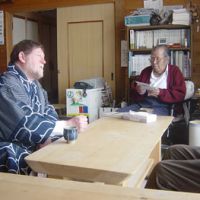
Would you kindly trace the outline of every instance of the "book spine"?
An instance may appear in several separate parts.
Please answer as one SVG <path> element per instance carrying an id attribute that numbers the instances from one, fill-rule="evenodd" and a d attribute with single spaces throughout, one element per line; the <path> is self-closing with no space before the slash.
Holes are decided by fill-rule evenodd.
<path id="1" fill-rule="evenodd" d="M 131 29 L 130 32 L 130 49 L 134 49 L 135 47 L 135 35 L 134 30 Z"/>

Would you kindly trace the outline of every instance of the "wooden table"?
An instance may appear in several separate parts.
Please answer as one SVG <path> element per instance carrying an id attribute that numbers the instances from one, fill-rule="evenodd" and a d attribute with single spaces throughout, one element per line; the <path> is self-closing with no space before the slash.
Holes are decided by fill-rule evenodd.
<path id="1" fill-rule="evenodd" d="M 121 119 L 105 117 L 98 120 L 90 124 L 88 129 L 83 133 L 79 134 L 78 140 L 73 144 L 67 144 L 63 138 L 41 149 L 26 157 L 26 160 L 32 169 L 37 172 L 41 172 L 56 176 L 65 177 L 71 179 L 93 182 L 101 182 L 109 184 L 139 187 L 151 167 L 160 160 L 160 140 L 162 135 L 172 121 L 172 117 L 168 116 L 167 117 L 159 116 L 156 122 L 148 123 L 147 124 L 138 122 L 129 121 Z"/>
<path id="2" fill-rule="evenodd" d="M 2 200 L 9 200 L 13 199 L 22 200 L 45 200 L 43 199 L 52 200 L 67 200 L 65 199 L 74 200 L 130 200 L 136 200 L 140 199 L 147 200 L 180 200 L 185 199 L 196 200 L 200 200 L 200 194 L 190 193 L 174 192 L 157 190 L 124 188 L 118 186 L 98 184 L 84 183 L 76 182 L 72 181 L 47 178 L 32 177 L 28 176 L 0 173 L 0 192 Z"/>

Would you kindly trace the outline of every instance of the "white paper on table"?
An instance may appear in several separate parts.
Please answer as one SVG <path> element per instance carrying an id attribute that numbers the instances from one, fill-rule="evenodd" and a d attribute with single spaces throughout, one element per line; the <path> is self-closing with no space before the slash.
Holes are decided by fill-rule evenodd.
<path id="1" fill-rule="evenodd" d="M 155 114 L 145 112 L 141 112 L 129 111 L 129 113 L 124 113 L 123 118 L 124 119 L 133 121 L 147 123 L 151 122 L 155 122 L 157 119 L 157 115 Z"/>

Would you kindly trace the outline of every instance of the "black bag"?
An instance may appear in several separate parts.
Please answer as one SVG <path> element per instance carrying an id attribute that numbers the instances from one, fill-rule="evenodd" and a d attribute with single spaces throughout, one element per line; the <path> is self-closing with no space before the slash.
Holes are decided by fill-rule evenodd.
<path id="1" fill-rule="evenodd" d="M 94 89 L 92 88 L 94 87 L 89 84 L 85 82 L 75 82 L 74 87 L 76 89 L 85 89 L 83 90 L 90 89 Z"/>
<path id="2" fill-rule="evenodd" d="M 89 84 L 85 82 L 75 82 L 74 87 L 76 89 L 83 89 L 83 97 L 86 97 L 87 96 L 86 89 L 94 89 L 92 88 L 94 87 Z"/>
<path id="3" fill-rule="evenodd" d="M 150 24 L 153 25 L 159 25 L 161 20 L 163 19 L 160 17 L 161 16 L 156 13 L 153 13 L 150 19 Z"/>

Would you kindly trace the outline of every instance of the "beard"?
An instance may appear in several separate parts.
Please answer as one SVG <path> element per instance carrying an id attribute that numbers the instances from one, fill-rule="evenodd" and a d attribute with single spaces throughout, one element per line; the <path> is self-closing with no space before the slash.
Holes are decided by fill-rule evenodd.
<path id="1" fill-rule="evenodd" d="M 44 70 L 42 69 L 38 69 L 40 70 L 32 71 L 30 75 L 30 76 L 32 80 L 38 80 L 42 78 L 43 78 L 44 74 Z"/>

